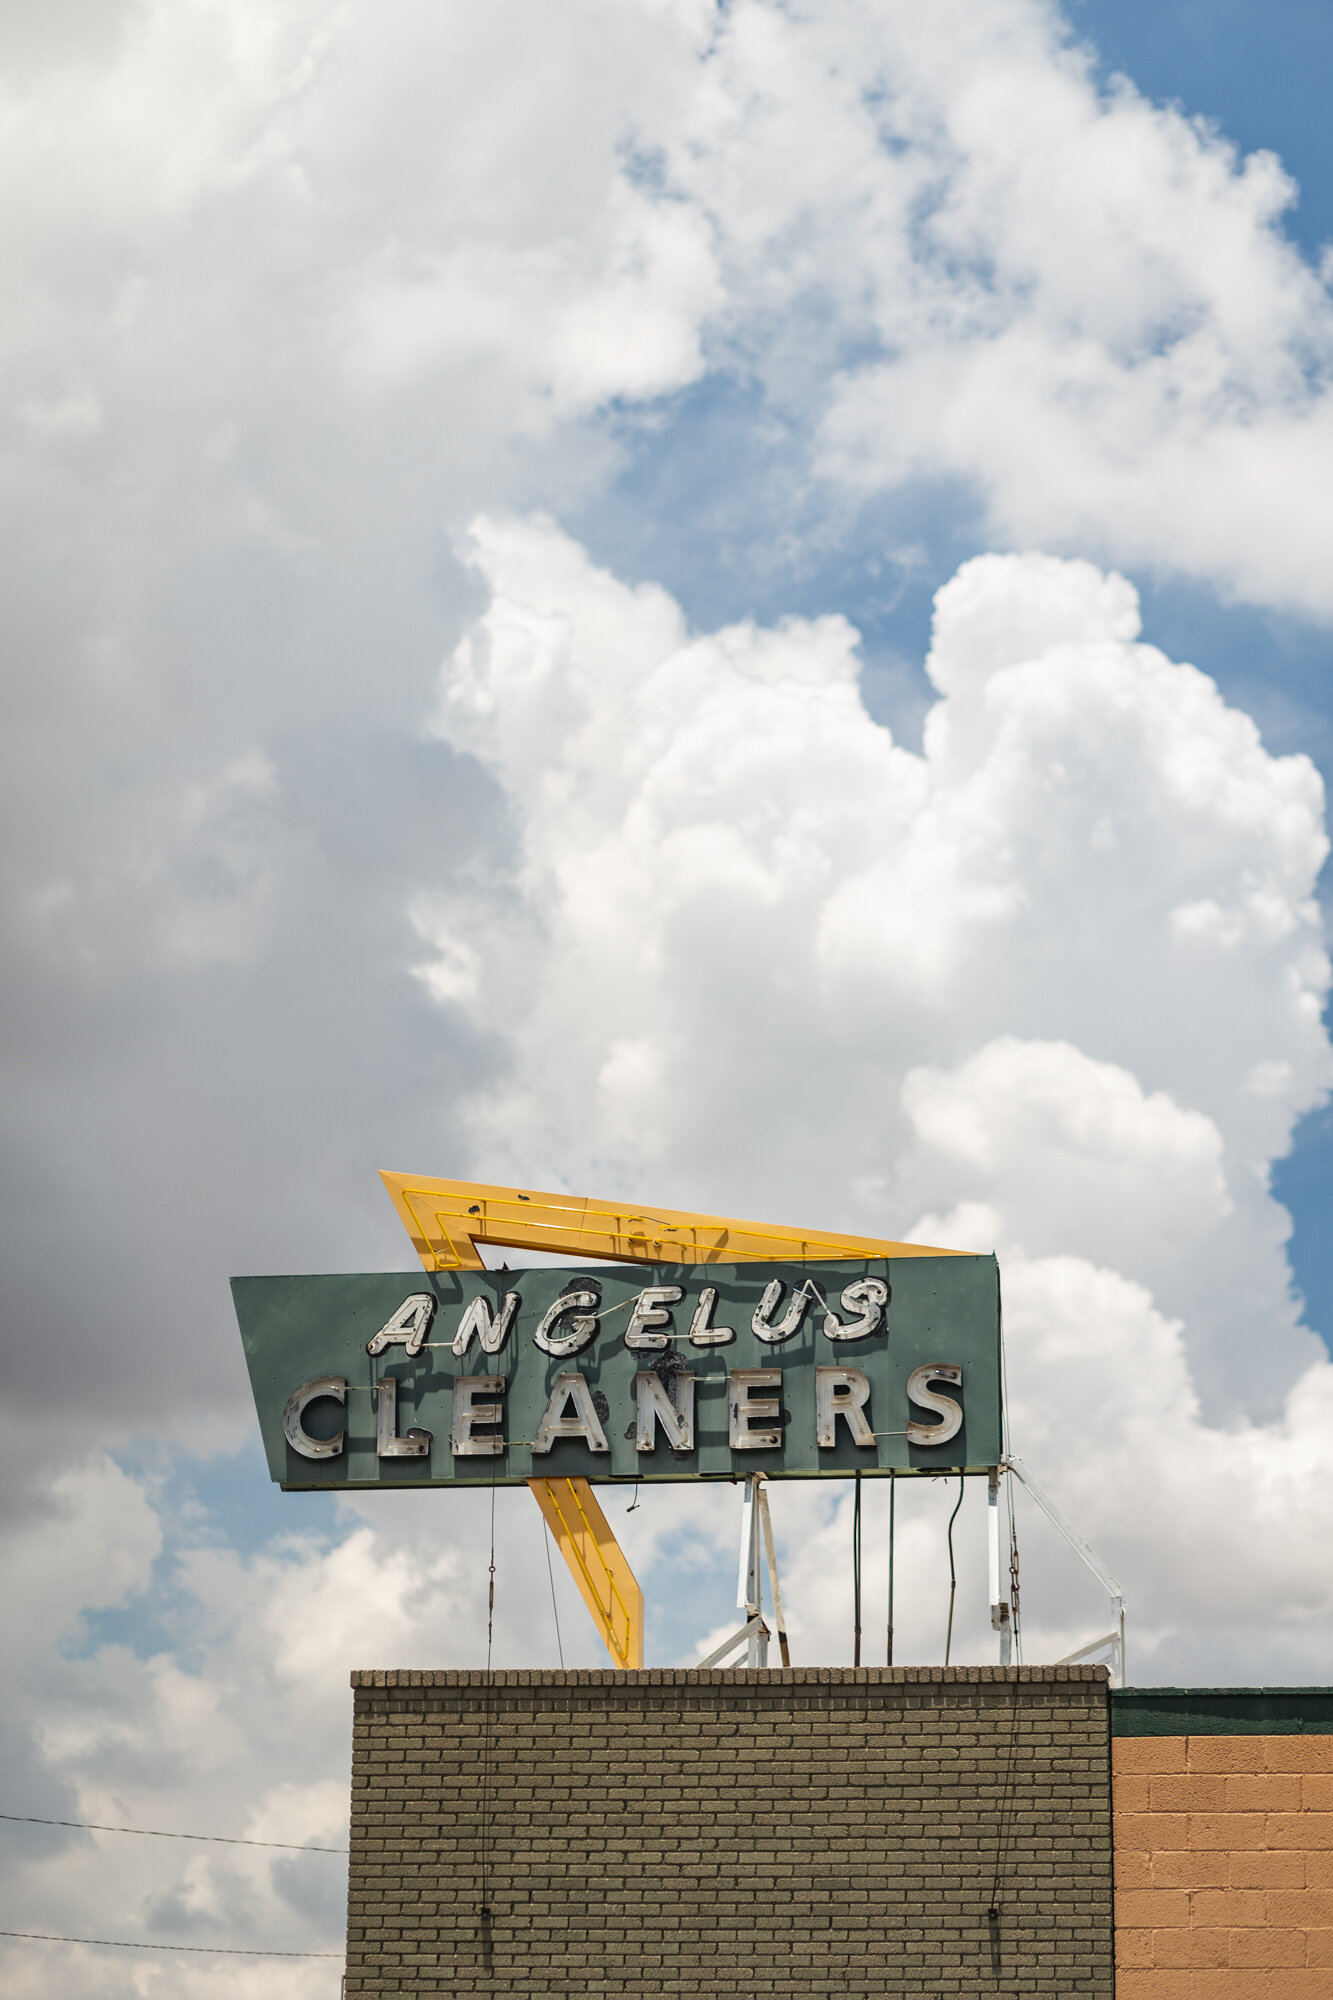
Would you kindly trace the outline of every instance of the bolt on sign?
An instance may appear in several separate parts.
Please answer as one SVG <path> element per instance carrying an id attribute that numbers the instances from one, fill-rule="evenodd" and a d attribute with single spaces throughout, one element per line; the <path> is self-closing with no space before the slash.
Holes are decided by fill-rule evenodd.
<path id="1" fill-rule="evenodd" d="M 727 1262 L 722 1238 L 627 1265 L 487 1271 L 421 1249 L 425 1272 L 233 1279 L 233 1292 L 271 1474 L 284 1488 L 518 1484 L 535 1479 L 680 1480 L 985 1470 L 1002 1458 L 999 1276 L 995 1258 L 890 1246 L 901 1255 L 761 1258 Z"/>

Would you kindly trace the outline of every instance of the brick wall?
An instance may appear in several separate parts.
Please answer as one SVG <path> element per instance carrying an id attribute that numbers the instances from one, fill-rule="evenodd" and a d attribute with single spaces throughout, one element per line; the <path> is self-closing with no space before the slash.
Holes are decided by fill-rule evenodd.
<path id="1" fill-rule="evenodd" d="M 1327 1691 L 1219 1691 L 1211 1704 L 1207 1691 L 1146 1691 L 1116 1697 L 1117 1725 L 1150 1722 L 1145 1733 L 1117 1734 L 1113 1744 L 1118 1992 L 1119 2000 L 1333 2000 L 1333 1733 L 1324 1714 Z M 1190 1734 L 1157 1732 L 1190 1722 Z"/>
<path id="2" fill-rule="evenodd" d="M 347 1995 L 396 2000 L 443 1994 L 552 2000 L 682 1994 L 705 2000 L 758 1992 L 857 2000 L 904 1994 L 922 2000 L 1000 1993 L 1110 1999 L 1113 1987 L 1108 1702 L 1103 1668 L 594 1673 L 360 1673 L 356 1675 Z M 999 1866 L 998 1922 L 987 1919 Z"/>

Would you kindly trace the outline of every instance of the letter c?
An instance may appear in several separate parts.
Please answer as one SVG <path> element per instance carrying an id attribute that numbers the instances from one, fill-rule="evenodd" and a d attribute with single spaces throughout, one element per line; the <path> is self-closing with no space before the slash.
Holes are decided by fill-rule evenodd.
<path id="1" fill-rule="evenodd" d="M 333 1458 L 343 1453 L 346 1432 L 342 1429 L 328 1440 L 315 1439 L 305 1431 L 302 1421 L 306 1408 L 314 1401 L 326 1397 L 345 1405 L 347 1389 L 346 1378 L 323 1377 L 307 1381 L 288 1399 L 283 1412 L 283 1430 L 287 1441 L 293 1450 L 303 1457 L 314 1460 Z"/>

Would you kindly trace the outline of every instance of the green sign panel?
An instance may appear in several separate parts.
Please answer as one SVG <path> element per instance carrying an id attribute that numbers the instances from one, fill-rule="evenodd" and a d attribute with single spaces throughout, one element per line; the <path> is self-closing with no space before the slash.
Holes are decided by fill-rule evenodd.
<path id="1" fill-rule="evenodd" d="M 517 1483 L 534 1477 L 675 1480 L 764 1474 L 770 1478 L 987 1468 L 1002 1456 L 998 1268 L 993 1257 L 925 1256 L 896 1260 L 690 1267 L 655 1265 L 428 1274 L 423 1272 L 233 1279 L 233 1292 L 271 1473 L 286 1488 Z"/>

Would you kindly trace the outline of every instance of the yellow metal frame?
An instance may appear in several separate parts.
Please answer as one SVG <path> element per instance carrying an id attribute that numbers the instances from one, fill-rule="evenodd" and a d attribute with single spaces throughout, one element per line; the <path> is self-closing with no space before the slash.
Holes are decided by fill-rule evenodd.
<path id="1" fill-rule="evenodd" d="M 382 1171 L 381 1177 L 427 1271 L 484 1269 L 479 1245 L 538 1250 L 622 1261 L 688 1265 L 857 1258 L 896 1258 L 966 1254 L 926 1246 L 712 1216 L 569 1195 Z"/>
<path id="2" fill-rule="evenodd" d="M 580 1478 L 528 1480 L 530 1487 L 616 1667 L 637 1671 L 644 1666 L 644 1600 L 642 1591 L 594 1495 L 589 1482 Z"/>

